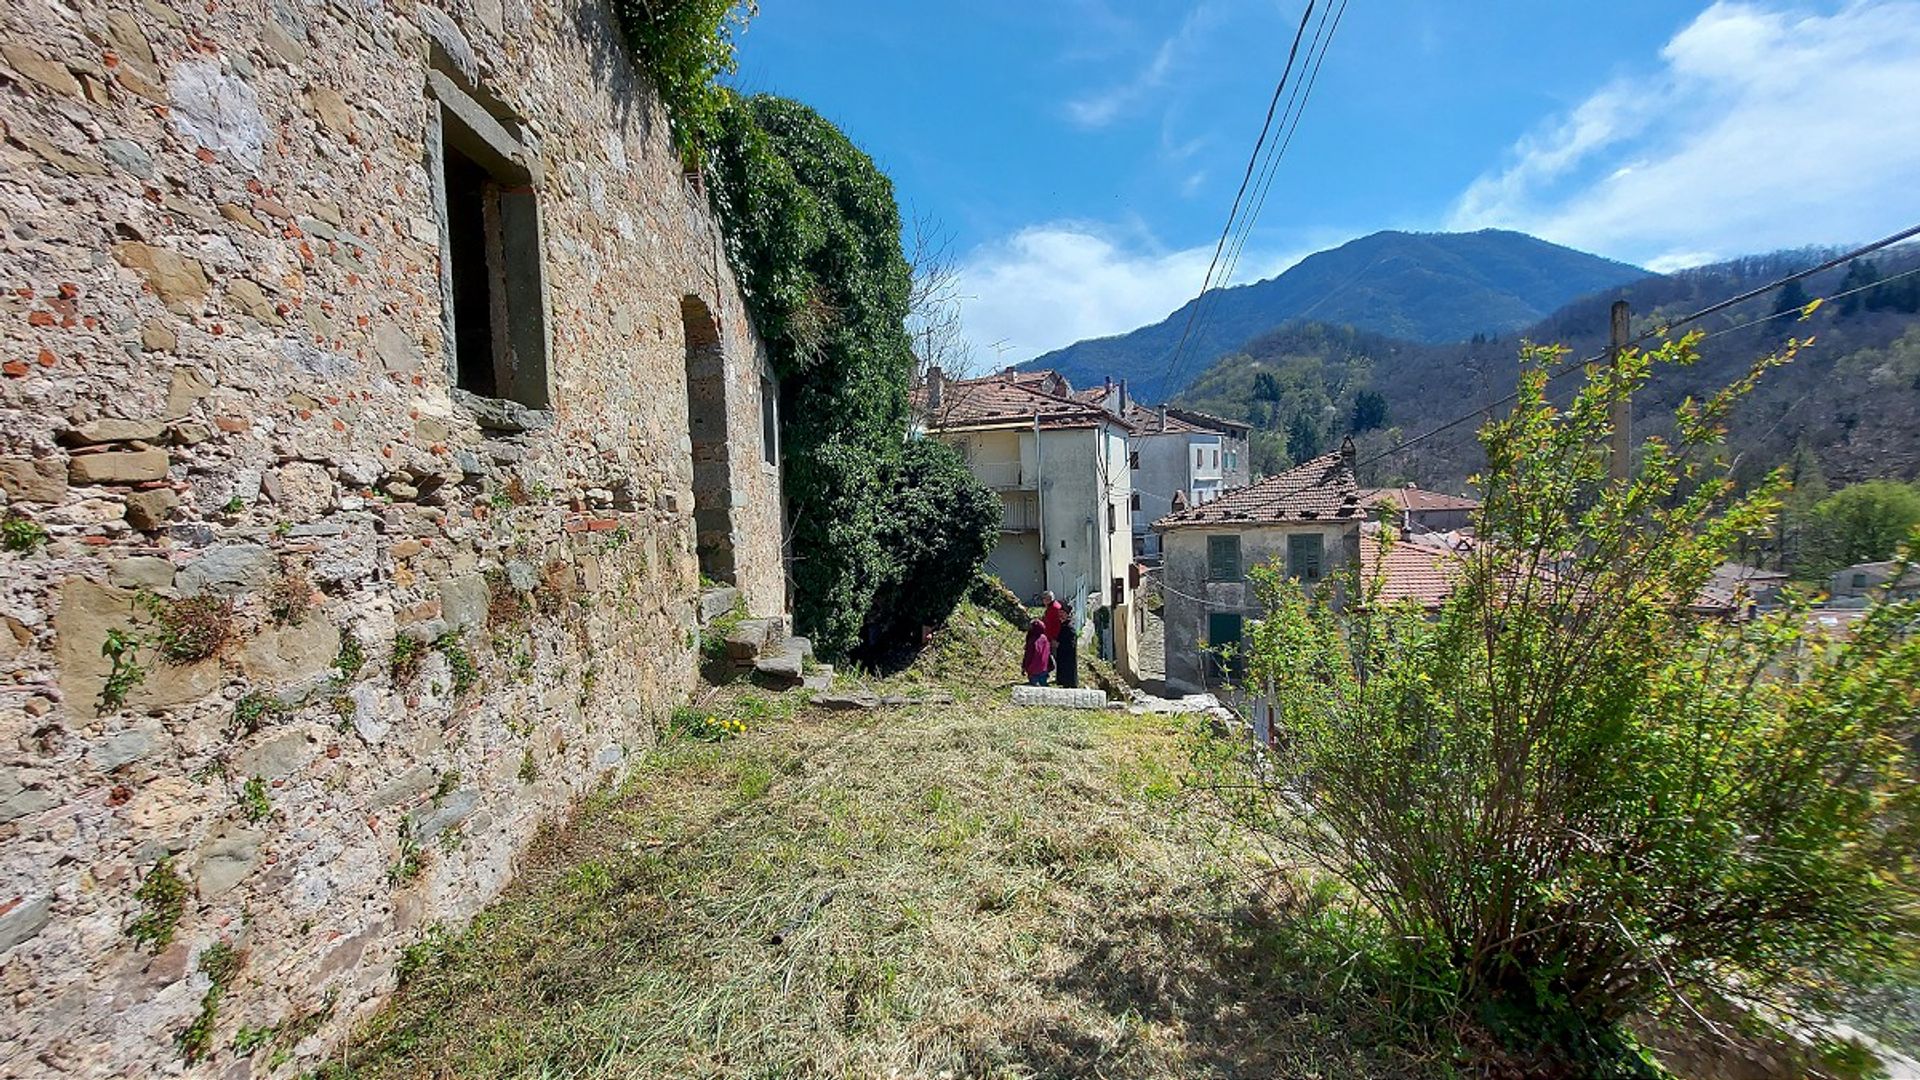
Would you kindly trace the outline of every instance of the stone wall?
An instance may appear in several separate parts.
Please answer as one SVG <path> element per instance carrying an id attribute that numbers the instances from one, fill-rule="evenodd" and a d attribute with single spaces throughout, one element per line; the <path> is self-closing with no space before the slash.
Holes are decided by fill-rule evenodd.
<path id="1" fill-rule="evenodd" d="M 535 828 L 645 751 L 694 679 L 697 578 L 683 300 L 699 299 L 723 350 L 730 525 L 737 579 L 754 614 L 780 614 L 785 594 L 778 470 L 763 460 L 760 389 L 764 363 L 702 199 L 685 184 L 658 105 L 629 68 L 602 7 L 559 0 L 478 0 L 443 11 L 410 3 L 27 1 L 0 11 L 0 474 L 6 547 L 0 558 L 0 840 L 0 1076 L 286 1075 L 312 1061 L 392 988 L 402 953 L 436 924 L 461 921 L 503 888 Z M 551 408 L 534 411 L 455 390 L 442 250 L 447 241 L 430 70 L 482 103 L 518 141 L 537 208 L 545 323 L 515 324 L 516 348 L 544 333 Z"/>

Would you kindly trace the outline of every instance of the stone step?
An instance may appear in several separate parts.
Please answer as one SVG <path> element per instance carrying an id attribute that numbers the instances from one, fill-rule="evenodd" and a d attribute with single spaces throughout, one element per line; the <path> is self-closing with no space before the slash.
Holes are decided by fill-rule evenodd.
<path id="1" fill-rule="evenodd" d="M 805 637 L 793 636 L 779 639 L 771 643 L 761 653 L 753 665 L 757 674 L 772 682 L 787 686 L 799 685 L 803 681 L 807 664 L 812 658 L 811 642 Z"/>
<path id="2" fill-rule="evenodd" d="M 699 624 L 703 627 L 709 624 L 715 619 L 733 610 L 741 600 L 740 590 L 731 586 L 720 586 L 704 589 L 699 595 Z"/>
<path id="3" fill-rule="evenodd" d="M 771 618 L 743 619 L 728 632 L 725 639 L 728 657 L 733 661 L 743 665 L 750 664 L 767 652 L 770 644 L 777 639 L 781 631 L 780 620 Z"/>

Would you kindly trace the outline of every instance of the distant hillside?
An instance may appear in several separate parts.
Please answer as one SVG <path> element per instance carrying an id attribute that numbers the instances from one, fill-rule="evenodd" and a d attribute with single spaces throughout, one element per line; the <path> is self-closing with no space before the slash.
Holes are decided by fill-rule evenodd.
<path id="1" fill-rule="evenodd" d="M 1477 334 L 1507 334 L 1536 322 L 1574 298 L 1647 276 L 1643 270 L 1511 231 L 1485 230 L 1465 234 L 1379 232 L 1308 257 L 1279 276 L 1252 284 L 1210 291 L 1172 386 L 1162 385 L 1168 362 L 1188 322 L 1191 302 L 1159 323 L 1120 336 L 1079 342 L 1021 365 L 1026 369 L 1055 368 L 1077 386 L 1092 385 L 1107 376 L 1129 379 L 1136 398 L 1152 401 L 1171 393 L 1219 358 L 1259 335 L 1300 319 L 1346 325 L 1417 342 L 1461 342 Z"/>
<path id="2" fill-rule="evenodd" d="M 1575 357 L 1595 354 L 1605 345 L 1608 306 L 1618 297 L 1632 303 L 1636 332 L 1823 260 L 1829 252 L 1809 250 L 1748 258 L 1663 276 L 1649 277 L 1575 301 L 1520 333 L 1437 345 L 1317 323 L 1295 323 L 1252 340 L 1204 372 L 1174 400 L 1183 405 L 1255 423 L 1255 464 L 1273 469 L 1318 452 L 1355 432 L 1363 457 L 1506 395 L 1515 385 L 1521 339 L 1567 344 Z M 1701 363 L 1689 369 L 1663 369 L 1636 402 L 1636 435 L 1665 433 L 1679 401 L 1723 387 L 1790 335 L 1816 339 L 1794 365 L 1768 373 L 1736 416 L 1729 438 L 1743 475 L 1752 477 L 1784 461 L 1804 442 L 1832 481 L 1920 476 L 1920 274 L 1824 306 L 1806 323 L 1790 316 L 1732 330 L 1781 308 L 1781 293 L 1761 297 L 1694 325 L 1710 334 Z M 1379 483 L 1409 482 L 1454 491 L 1482 464 L 1471 421 L 1364 470 L 1363 480 Z M 1811 279 L 1787 305 L 1844 291 L 1873 274 L 1886 278 L 1920 266 L 1920 246 L 1889 251 L 1853 270 L 1837 269 Z"/>

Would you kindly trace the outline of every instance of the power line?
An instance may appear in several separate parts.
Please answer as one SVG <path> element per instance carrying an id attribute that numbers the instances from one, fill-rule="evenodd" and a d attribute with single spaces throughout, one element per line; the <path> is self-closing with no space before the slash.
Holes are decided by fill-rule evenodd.
<path id="1" fill-rule="evenodd" d="M 1211 284 L 1248 187 L 1253 179 L 1262 150 L 1271 131 L 1276 111 L 1291 74 L 1303 38 L 1317 0 L 1308 0 L 1288 54 L 1288 59 L 1268 105 L 1262 129 L 1251 154 L 1245 171 L 1203 282 L 1200 292 L 1194 302 L 1181 337 L 1169 359 L 1166 375 L 1170 375 L 1190 336 L 1202 302 Z"/>
<path id="2" fill-rule="evenodd" d="M 1882 239 L 1829 259 L 1817 265 L 1776 279 L 1766 284 L 1702 308 L 1674 321 L 1645 330 L 1627 343 L 1630 348 L 1656 336 L 1664 336 L 1676 329 L 1761 296 L 1784 286 L 1836 268 L 1858 258 L 1920 235 L 1920 225 L 1916 225 Z M 1356 463 L 1356 468 L 1364 467 L 1433 437 L 1517 399 L 1521 391 L 1517 390 L 1384 450 Z M 1604 358 L 1608 355 L 1603 351 L 1568 365 L 1548 376 L 1549 383 Z M 1885 283 L 1877 282 L 1826 299 L 1834 299 Z M 1732 327 L 1715 332 L 1714 337 L 1740 327 Z"/>
<path id="3" fill-rule="evenodd" d="M 1790 316 L 1808 317 L 1812 314 L 1803 307 L 1797 307 L 1756 318 L 1703 335 L 1703 340 L 1715 338 L 1763 323 Z M 1819 304 L 1823 305 L 1916 275 L 1920 275 L 1920 265 L 1888 277 L 1838 293 L 1819 298 Z"/>
<path id="4" fill-rule="evenodd" d="M 1322 16 L 1306 52 L 1311 69 L 1304 82 L 1298 79 L 1280 120 L 1286 134 L 1270 150 L 1255 187 L 1255 197 L 1230 248 L 1225 269 L 1220 276 L 1218 287 L 1225 288 L 1232 282 L 1253 226 L 1263 209 L 1281 161 L 1290 145 L 1316 84 L 1319 72 L 1346 10 L 1348 0 L 1342 0 L 1336 13 L 1331 4 L 1322 9 Z M 1204 336 L 1218 310 L 1218 302 L 1207 304 L 1204 292 L 1200 302 L 1207 308 L 1200 316 L 1200 338 Z M 1184 365 L 1178 365 L 1164 381 L 1171 384 L 1175 375 L 1183 373 Z M 1328 26 L 1328 15 L 1332 16 L 1330 30 Z"/>

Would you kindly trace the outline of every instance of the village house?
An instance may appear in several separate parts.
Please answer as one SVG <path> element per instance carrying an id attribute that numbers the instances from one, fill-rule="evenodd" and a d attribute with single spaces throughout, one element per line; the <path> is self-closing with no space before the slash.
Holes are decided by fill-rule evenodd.
<path id="1" fill-rule="evenodd" d="M 1075 398 L 1065 380 L 1053 372 L 1003 372 L 976 379 L 948 380 L 936 366 L 913 394 L 918 429 L 960 451 L 974 476 L 1001 496 L 1003 512 L 1000 538 L 985 567 L 1028 603 L 1047 590 L 1076 608 L 1082 626 L 1098 634 L 1102 653 L 1130 670 L 1136 640 L 1132 632 L 1131 530 L 1125 524 L 1132 489 L 1127 457 L 1128 422 L 1100 407 Z"/>
<path id="2" fill-rule="evenodd" d="M 1124 419 L 1129 425 L 1128 459 L 1131 476 L 1130 521 L 1133 555 L 1150 565 L 1160 560 L 1160 538 L 1151 528 L 1152 521 L 1172 511 L 1213 501 L 1227 491 L 1247 485 L 1250 477 L 1247 442 L 1251 426 L 1168 405 L 1144 406 L 1130 399 L 1124 380 L 1117 384 L 1109 382 L 1077 395 Z"/>
<path id="3" fill-rule="evenodd" d="M 1716 569 L 1690 607 L 1697 614 L 1726 618 L 1747 618 L 1758 612 L 1770 611 L 1779 606 L 1782 592 L 1791 579 L 1785 572 L 1763 569 L 1729 561 Z"/>
<path id="4" fill-rule="evenodd" d="M 1162 542 L 1166 682 L 1170 691 L 1185 693 L 1218 690 L 1238 676 L 1232 658 L 1249 624 L 1265 612 L 1249 573 L 1254 567 L 1268 563 L 1313 590 L 1340 566 L 1353 566 L 1360 554 L 1361 527 L 1366 518 L 1353 472 L 1354 452 L 1350 439 L 1340 449 L 1202 504 L 1164 515 L 1152 523 Z"/>
<path id="5" fill-rule="evenodd" d="M 1920 568 L 1909 569 L 1905 575 L 1897 577 L 1900 564 L 1892 559 L 1849 565 L 1830 576 L 1828 588 L 1829 605 L 1835 607 L 1863 607 L 1873 602 L 1913 599 L 1920 596 Z"/>
<path id="6" fill-rule="evenodd" d="M 1473 516 L 1482 504 L 1474 499 L 1430 491 L 1409 484 L 1401 487 L 1361 489 L 1361 502 L 1373 511 L 1378 519 L 1393 526 L 1404 536 L 1422 533 L 1448 533 L 1471 529 Z"/>
<path id="7" fill-rule="evenodd" d="M 535 831 L 641 759 L 696 680 L 702 580 L 751 615 L 781 621 L 787 594 L 776 392 L 704 194 L 686 180 L 663 113 L 603 0 L 381 5 L 113 0 L 77 5 L 28 1 L 0 13 L 5 374 L 0 379 L 0 484 L 11 541 L 0 557 L 0 830 L 0 949 L 10 1001 L 0 1016 L 0 1076 L 176 1076 L 183 1052 L 209 1055 L 193 1075 L 248 1075 L 231 1048 L 237 1028 L 298 1033 L 267 1049 L 302 1071 L 394 988 L 396 965 L 433 925 L 457 925 L 501 891 Z M 1110 560 L 1077 572 L 1104 588 Z"/>

